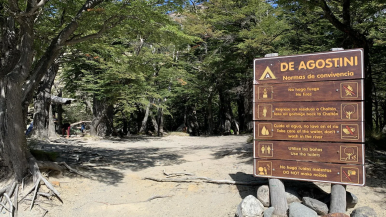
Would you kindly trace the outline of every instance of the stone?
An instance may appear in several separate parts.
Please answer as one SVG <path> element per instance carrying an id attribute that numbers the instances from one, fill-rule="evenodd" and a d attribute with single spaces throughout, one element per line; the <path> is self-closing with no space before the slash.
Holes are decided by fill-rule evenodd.
<path id="1" fill-rule="evenodd" d="M 264 205 L 262 206 L 268 207 L 270 206 L 270 202 L 269 187 L 268 185 L 264 185 L 260 186 L 257 190 L 257 199 Z"/>
<path id="2" fill-rule="evenodd" d="M 264 210 L 264 207 L 262 203 L 255 197 L 251 195 L 248 195 L 248 196 L 244 198 L 237 208 L 236 216 L 241 217 L 260 217 L 262 214 Z"/>
<path id="3" fill-rule="evenodd" d="M 375 211 L 371 208 L 367 206 L 363 207 L 360 207 L 354 210 L 350 215 L 350 217 L 377 217 L 377 215 Z"/>
<path id="4" fill-rule="evenodd" d="M 289 204 L 289 217 L 316 217 L 318 216 L 316 212 L 313 210 L 305 206 L 300 203 L 296 202 Z"/>
<path id="5" fill-rule="evenodd" d="M 328 214 L 329 209 L 328 208 L 326 204 L 318 200 L 308 197 L 303 197 L 303 204 L 308 207 L 315 211 L 316 211 L 316 213 L 320 215 L 324 215 Z"/>
<path id="6" fill-rule="evenodd" d="M 263 217 L 272 217 L 273 213 L 275 209 L 274 207 L 271 207 L 267 209 L 264 211 L 264 213 Z"/>
<path id="7" fill-rule="evenodd" d="M 290 204 L 294 202 L 298 202 L 300 203 L 301 201 L 300 196 L 296 190 L 289 188 L 287 189 L 285 189 L 286 193 L 286 195 L 287 203 Z"/>
<path id="8" fill-rule="evenodd" d="M 347 191 L 346 194 L 347 209 L 348 208 L 354 208 L 358 202 L 358 198 L 352 193 Z"/>

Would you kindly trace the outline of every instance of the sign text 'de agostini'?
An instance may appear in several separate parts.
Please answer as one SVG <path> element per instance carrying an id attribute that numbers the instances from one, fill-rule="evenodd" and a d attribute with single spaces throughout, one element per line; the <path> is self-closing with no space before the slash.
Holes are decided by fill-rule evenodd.
<path id="1" fill-rule="evenodd" d="M 272 120 L 295 121 L 343 121 L 347 122 L 356 121 L 364 121 L 362 115 L 363 106 L 363 102 L 343 101 L 345 102 L 289 102 L 255 103 L 254 120 Z"/>
<path id="2" fill-rule="evenodd" d="M 335 183 L 353 185 L 363 186 L 365 181 L 364 172 L 364 165 L 336 164 L 328 163 L 308 162 L 296 161 L 276 160 L 254 159 L 254 175 L 260 177 L 265 177 L 269 178 L 273 177 L 277 178 L 288 179 L 312 181 Z"/>
<path id="3" fill-rule="evenodd" d="M 255 84 L 277 83 L 290 82 L 322 81 L 329 80 L 335 80 L 358 79 L 363 78 L 363 68 L 362 64 L 363 60 L 363 49 L 354 49 L 352 50 L 347 50 L 331 52 L 307 54 L 291 56 L 282 56 L 263 58 L 254 60 L 254 80 Z"/>
<path id="4" fill-rule="evenodd" d="M 364 144 L 352 143 L 327 143 L 305 142 L 271 141 L 258 141 L 254 140 L 254 158 L 271 159 L 294 160 L 306 161 L 323 162 L 337 163 L 356 164 L 364 164 Z"/>
<path id="5" fill-rule="evenodd" d="M 346 80 L 342 81 L 330 81 L 316 82 L 294 83 L 267 84 L 261 85 L 254 85 L 254 102 L 295 101 L 358 101 L 363 100 L 363 80 Z"/>
<path id="6" fill-rule="evenodd" d="M 296 122 L 258 121 L 254 123 L 254 138 L 258 140 L 278 140 L 301 141 L 338 142 L 353 142 L 364 143 L 364 127 L 363 122 Z"/>

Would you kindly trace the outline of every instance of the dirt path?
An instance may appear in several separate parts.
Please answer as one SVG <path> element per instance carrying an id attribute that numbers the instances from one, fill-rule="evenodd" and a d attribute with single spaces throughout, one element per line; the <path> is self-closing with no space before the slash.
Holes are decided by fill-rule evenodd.
<path id="1" fill-rule="evenodd" d="M 256 196 L 256 186 L 221 185 L 206 183 L 174 183 L 156 182 L 142 179 L 146 177 L 164 178 L 163 169 L 168 173 L 183 172 L 220 180 L 250 181 L 255 179 L 252 175 L 252 144 L 246 144 L 247 136 L 196 137 L 180 136 L 170 136 L 162 138 L 136 137 L 124 140 L 102 140 L 98 141 L 74 139 L 67 140 L 59 139 L 56 143 L 41 145 L 37 148 L 47 151 L 57 151 L 61 153 L 60 158 L 73 165 L 87 162 L 90 167 L 82 166 L 76 168 L 84 173 L 91 175 L 94 179 L 89 179 L 67 174 L 50 177 L 49 182 L 61 184 L 57 187 L 65 204 L 54 202 L 55 205 L 40 204 L 49 210 L 46 216 L 61 216 L 65 217 L 84 216 L 104 217 L 109 216 L 139 216 L 143 217 L 166 216 L 171 217 L 192 216 L 235 216 L 237 206 L 243 198 L 250 194 Z M 347 190 L 358 196 L 360 202 L 357 206 L 369 206 L 375 209 L 379 217 L 386 216 L 384 205 L 386 198 L 386 184 L 383 178 L 368 178 L 366 187 L 354 187 L 348 186 Z M 40 216 L 44 213 L 40 207 L 36 207 L 30 212 L 26 205 L 22 205 L 20 216 Z M 329 184 L 317 184 L 325 190 L 329 191 Z M 306 182 L 295 182 L 298 185 Z"/>

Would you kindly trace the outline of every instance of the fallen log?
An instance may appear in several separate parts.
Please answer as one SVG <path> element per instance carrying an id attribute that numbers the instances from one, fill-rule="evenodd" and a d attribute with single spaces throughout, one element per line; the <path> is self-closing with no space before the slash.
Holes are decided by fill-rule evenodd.
<path id="1" fill-rule="evenodd" d="M 149 180 L 159 182 L 182 182 L 180 183 L 186 182 L 205 183 L 220 184 L 239 185 L 248 185 L 252 186 L 256 185 L 260 185 L 268 183 L 268 181 L 267 180 L 261 181 L 254 181 L 246 182 L 242 181 L 222 180 L 216 180 L 205 177 L 194 177 L 180 178 L 174 179 L 168 178 L 164 178 L 144 177 L 143 180 Z"/>

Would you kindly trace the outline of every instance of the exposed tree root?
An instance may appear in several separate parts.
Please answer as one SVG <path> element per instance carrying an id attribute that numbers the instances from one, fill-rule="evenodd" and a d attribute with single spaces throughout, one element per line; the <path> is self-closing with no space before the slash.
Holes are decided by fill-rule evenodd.
<path id="1" fill-rule="evenodd" d="M 19 182 L 15 181 L 0 190 L 0 213 L 3 209 L 8 212 L 10 217 L 14 217 L 17 216 L 18 204 L 24 201 L 30 201 L 29 207 L 30 211 L 35 206 L 39 207 L 43 212 L 43 216 L 47 215 L 48 210 L 44 208 L 41 204 L 46 203 L 46 204 L 55 205 L 53 204 L 38 200 L 38 196 L 44 197 L 50 200 L 52 197 L 56 197 L 62 204 L 63 202 L 60 196 L 60 194 L 54 187 L 40 171 L 41 170 L 51 170 L 58 171 L 61 173 L 66 170 L 76 174 L 85 177 L 90 178 L 92 177 L 87 176 L 72 168 L 64 162 L 59 163 L 51 162 L 46 162 L 36 161 L 34 157 L 30 157 L 30 170 L 32 177 L 33 185 L 31 189 L 26 192 L 24 196 L 23 195 L 19 201 L 19 186 L 24 190 L 24 185 L 26 177 L 21 180 L 21 185 Z M 49 189 L 48 193 L 43 192 L 39 192 L 39 187 L 43 184 Z M 32 193 L 32 198 L 28 198 L 26 197 Z M 11 199 L 13 196 L 13 202 Z"/>

